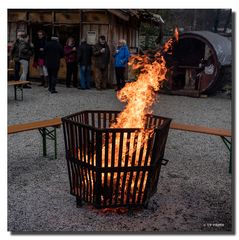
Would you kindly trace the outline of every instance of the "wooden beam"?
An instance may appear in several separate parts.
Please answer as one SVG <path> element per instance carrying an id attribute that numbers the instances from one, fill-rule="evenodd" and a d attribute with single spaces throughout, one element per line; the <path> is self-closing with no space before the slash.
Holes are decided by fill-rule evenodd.
<path id="1" fill-rule="evenodd" d="M 109 12 L 115 15 L 125 21 L 129 21 L 129 15 L 127 15 L 120 11 L 121 10 L 108 9 Z"/>
<path id="2" fill-rule="evenodd" d="M 24 85 L 30 83 L 29 81 L 19 81 L 21 80 L 17 81 L 11 80 L 13 81 L 8 81 L 8 86 L 22 85 Z"/>
<path id="3" fill-rule="evenodd" d="M 61 123 L 62 125 L 61 118 L 57 117 L 49 120 L 39 121 L 22 124 L 19 124 L 8 126 L 8 134 L 12 134 L 20 132 L 28 131 L 37 129 L 41 128 L 52 127 L 60 127 Z"/>
<path id="4" fill-rule="evenodd" d="M 213 135 L 228 137 L 231 137 L 231 132 L 230 130 L 215 128 L 209 128 L 201 126 L 195 125 L 189 125 L 172 122 L 170 126 L 171 129 L 179 130 L 184 131 L 194 132 L 206 134 Z"/>

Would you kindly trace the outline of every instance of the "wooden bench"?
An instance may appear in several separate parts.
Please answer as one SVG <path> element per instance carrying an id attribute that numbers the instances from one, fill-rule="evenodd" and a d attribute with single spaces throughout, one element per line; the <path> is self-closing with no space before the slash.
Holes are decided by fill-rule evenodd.
<path id="1" fill-rule="evenodd" d="M 213 135 L 221 137 L 221 138 L 229 151 L 230 155 L 229 168 L 229 173 L 231 173 L 232 167 L 232 151 L 231 136 L 231 132 L 230 130 L 214 128 L 210 128 L 194 125 L 189 125 L 172 122 L 170 126 L 171 129 L 193 132 L 205 134 Z"/>
<path id="2" fill-rule="evenodd" d="M 50 120 L 39 121 L 21 124 L 14 125 L 8 126 L 8 134 L 13 134 L 27 131 L 34 130 L 38 129 L 42 137 L 43 143 L 43 154 L 44 158 L 47 154 L 47 150 L 46 141 L 47 138 L 54 141 L 55 157 L 56 160 L 57 158 L 57 143 L 56 128 L 59 128 L 61 125 L 61 118 L 60 118 L 56 117 L 58 118 L 48 119 Z M 49 130 L 48 128 L 52 126 L 53 130 Z"/>
<path id="3" fill-rule="evenodd" d="M 27 81 L 22 81 L 18 80 L 20 81 L 16 81 L 10 80 L 12 81 L 8 81 L 8 86 L 14 86 L 14 96 L 16 101 L 17 99 L 17 91 L 18 89 L 21 93 L 21 100 L 23 100 L 23 86 L 31 82 Z"/>

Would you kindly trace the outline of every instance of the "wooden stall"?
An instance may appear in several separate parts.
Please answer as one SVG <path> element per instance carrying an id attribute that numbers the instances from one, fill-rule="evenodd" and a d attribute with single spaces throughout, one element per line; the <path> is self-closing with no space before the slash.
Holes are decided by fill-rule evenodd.
<path id="1" fill-rule="evenodd" d="M 19 30 L 23 30 L 28 33 L 30 37 L 30 41 L 34 42 L 38 30 L 43 29 L 49 38 L 52 34 L 56 34 L 59 36 L 60 42 L 63 46 L 69 36 L 73 36 L 76 40 L 77 44 L 79 44 L 81 38 L 86 36 L 88 43 L 92 45 L 96 43 L 100 35 L 105 35 L 111 51 L 113 51 L 116 46 L 119 39 L 122 38 L 126 39 L 128 46 L 131 50 L 137 51 L 139 42 L 138 40 L 140 23 L 143 19 L 141 13 L 144 10 L 136 10 L 96 9 L 63 9 L 50 10 L 44 9 L 41 10 L 37 9 L 29 9 L 25 10 L 15 9 L 8 9 L 8 40 L 10 46 L 16 39 L 16 32 Z M 112 86 L 115 82 L 115 77 L 113 63 L 113 58 L 111 57 L 109 69 L 109 85 Z M 59 73 L 59 79 L 65 81 L 66 69 L 65 60 L 62 58 Z M 38 72 L 32 65 L 32 59 L 28 75 L 32 78 L 38 78 L 39 76 Z M 92 70 L 93 80 L 94 78 L 94 65 Z"/>

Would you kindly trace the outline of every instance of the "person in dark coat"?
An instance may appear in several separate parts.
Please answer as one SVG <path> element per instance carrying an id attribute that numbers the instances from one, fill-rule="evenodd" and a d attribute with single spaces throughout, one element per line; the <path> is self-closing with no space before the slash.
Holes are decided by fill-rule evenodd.
<path id="1" fill-rule="evenodd" d="M 50 41 L 46 44 L 45 51 L 46 66 L 47 66 L 49 81 L 49 85 L 48 90 L 52 93 L 57 93 L 56 89 L 54 88 L 56 87 L 57 75 L 60 65 L 60 59 L 64 57 L 64 51 L 62 46 L 60 45 L 58 37 L 51 37 L 51 41 Z"/>
<path id="2" fill-rule="evenodd" d="M 78 62 L 80 70 L 79 79 L 80 79 L 79 84 L 79 88 L 82 89 L 90 89 L 91 73 L 91 63 L 92 51 L 92 47 L 88 44 L 87 43 L 85 38 L 84 37 L 81 41 L 81 44 L 78 49 Z"/>
<path id="3" fill-rule="evenodd" d="M 95 79 L 96 89 L 98 90 L 102 89 L 106 89 L 107 84 L 108 80 L 108 66 L 110 59 L 110 50 L 108 44 L 106 43 L 105 36 L 100 36 L 99 38 L 99 42 L 93 46 L 93 54 L 95 57 L 95 67 L 96 65 L 95 72 Z"/>
<path id="4" fill-rule="evenodd" d="M 46 40 L 45 33 L 43 30 L 39 30 L 37 33 L 38 37 L 34 44 L 34 53 L 35 51 L 34 60 L 34 66 L 38 68 L 40 73 L 41 83 L 39 86 L 42 86 L 47 87 L 48 78 L 48 74 L 45 61 L 45 52 Z"/>
<path id="5" fill-rule="evenodd" d="M 66 79 L 66 87 L 70 87 L 71 79 L 73 75 L 73 86 L 76 87 L 77 87 L 77 76 L 78 72 L 77 59 L 77 51 L 74 38 L 71 37 L 67 39 L 66 45 L 64 48 L 64 54 L 67 68 Z"/>
<path id="6" fill-rule="evenodd" d="M 20 69 L 20 65 L 21 67 L 19 55 L 20 54 L 19 49 L 20 42 L 23 40 L 23 35 L 26 34 L 22 31 L 18 31 L 17 34 L 17 38 L 14 44 L 13 43 L 13 47 L 11 53 L 11 61 L 14 61 L 14 80 L 16 81 L 20 80 L 20 73 L 19 75 Z"/>

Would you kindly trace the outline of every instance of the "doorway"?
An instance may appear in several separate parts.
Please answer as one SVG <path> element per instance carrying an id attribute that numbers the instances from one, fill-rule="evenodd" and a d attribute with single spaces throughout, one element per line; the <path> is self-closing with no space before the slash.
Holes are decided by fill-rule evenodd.
<path id="1" fill-rule="evenodd" d="M 73 37 L 75 40 L 76 45 L 78 45 L 80 41 L 80 26 L 76 25 L 77 26 L 70 26 L 63 25 L 59 26 L 55 26 L 54 29 L 54 34 L 59 37 L 59 41 L 63 47 L 64 45 L 65 47 L 66 42 L 69 37 Z"/>

